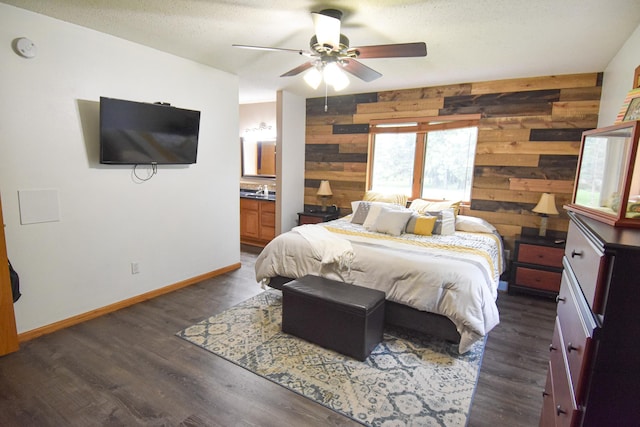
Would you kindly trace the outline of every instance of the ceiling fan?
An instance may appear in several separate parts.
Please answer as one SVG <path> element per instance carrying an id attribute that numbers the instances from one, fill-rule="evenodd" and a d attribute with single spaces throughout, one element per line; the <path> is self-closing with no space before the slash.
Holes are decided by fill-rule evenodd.
<path id="1" fill-rule="evenodd" d="M 291 49 L 234 44 L 235 47 L 260 50 L 294 52 L 310 58 L 308 61 L 281 75 L 281 77 L 295 76 L 305 71 L 310 70 L 304 77 L 306 82 L 315 90 L 323 80 L 337 91 L 342 89 L 348 85 L 348 79 L 342 69 L 366 82 L 373 81 L 383 75 L 362 63 L 356 59 L 409 57 L 423 57 L 427 55 L 426 44 L 422 42 L 354 47 L 349 47 L 349 40 L 340 30 L 342 14 L 341 10 L 331 9 L 326 9 L 319 12 L 312 12 L 315 34 L 310 41 L 311 51 Z"/>

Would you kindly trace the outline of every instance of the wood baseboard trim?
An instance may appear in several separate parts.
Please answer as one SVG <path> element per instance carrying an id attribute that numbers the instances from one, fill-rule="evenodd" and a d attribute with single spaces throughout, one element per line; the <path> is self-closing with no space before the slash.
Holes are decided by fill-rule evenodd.
<path id="1" fill-rule="evenodd" d="M 53 332 L 72 326 L 133 305 L 156 297 L 200 282 L 238 269 L 242 266 L 239 262 L 231 265 L 164 287 L 124 300 L 84 313 L 41 327 L 25 332 L 18 334 L 18 341 L 22 343 Z"/>

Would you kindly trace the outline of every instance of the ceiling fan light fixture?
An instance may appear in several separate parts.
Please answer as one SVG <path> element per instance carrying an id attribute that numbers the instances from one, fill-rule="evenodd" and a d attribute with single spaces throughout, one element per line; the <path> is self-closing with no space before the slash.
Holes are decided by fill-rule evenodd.
<path id="1" fill-rule="evenodd" d="M 313 67 L 306 73 L 303 78 L 308 85 L 315 90 L 317 89 L 322 81 L 323 77 L 322 73 L 317 67 Z"/>
<path id="2" fill-rule="evenodd" d="M 329 10 L 325 11 L 322 11 L 318 13 L 314 12 L 312 14 L 315 30 L 315 34 L 317 38 L 317 43 L 323 46 L 328 45 L 336 49 L 340 43 L 340 28 L 341 24 L 340 19 L 322 12 L 328 12 Z"/>
<path id="3" fill-rule="evenodd" d="M 362 81 L 370 82 L 383 76 L 382 74 L 362 63 L 360 59 L 418 57 L 427 56 L 426 43 L 418 42 L 363 46 L 351 48 L 347 37 L 340 33 L 341 21 L 343 14 L 339 9 L 325 9 L 318 12 L 312 12 L 315 30 L 315 34 L 311 38 L 309 44 L 310 50 L 306 51 L 294 49 L 244 45 L 232 45 L 236 47 L 261 50 L 293 52 L 310 58 L 306 62 L 284 73 L 281 77 L 297 76 L 304 73 L 304 80 L 313 90 L 317 89 L 324 79 L 325 85 L 325 100 L 328 86 L 332 86 L 335 91 L 340 91 L 344 89 L 350 84 L 349 75 L 355 76 Z M 325 101 L 325 111 L 327 106 Z"/>
<path id="4" fill-rule="evenodd" d="M 339 91 L 346 88 L 349 84 L 349 80 L 344 71 L 340 69 L 340 67 L 337 62 L 330 62 L 325 66 L 323 71 L 325 83 L 332 86 L 334 90 Z"/>

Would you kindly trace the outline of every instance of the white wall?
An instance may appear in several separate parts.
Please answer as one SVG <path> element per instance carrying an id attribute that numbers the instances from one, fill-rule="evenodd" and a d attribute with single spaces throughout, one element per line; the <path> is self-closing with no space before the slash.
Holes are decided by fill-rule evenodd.
<path id="1" fill-rule="evenodd" d="M 602 96 L 600 107 L 598 127 L 608 126 L 614 124 L 617 115 L 622 105 L 626 95 L 632 88 L 634 71 L 640 64 L 640 27 L 639 25 L 616 55 L 607 66 L 604 72 Z"/>
<path id="2" fill-rule="evenodd" d="M 276 235 L 280 234 L 290 230 L 297 225 L 297 213 L 302 211 L 304 204 L 305 141 L 306 123 L 306 99 L 286 91 L 278 91 L 277 98 L 278 150 L 276 155 L 277 159 L 277 200 L 278 206 L 276 210 Z"/>
<path id="3" fill-rule="evenodd" d="M 240 259 L 238 180 L 240 164 L 238 145 L 238 80 L 236 76 L 120 39 L 0 3 L 0 189 L 9 257 L 21 276 L 22 297 L 15 305 L 18 332 L 24 332 L 237 263 Z M 157 175 L 144 184 L 133 182 L 131 167 L 107 166 L 98 164 L 99 96 L 146 102 L 165 101 L 175 106 L 202 111 L 197 164 L 188 166 L 159 166 Z M 61 219 L 55 222 L 20 225 L 18 190 L 56 189 Z M 37 44 L 38 56 L 32 59 L 19 58 L 11 49 L 12 39 L 27 36 Z M 130 262 L 139 262 L 140 274 L 131 275 Z"/>

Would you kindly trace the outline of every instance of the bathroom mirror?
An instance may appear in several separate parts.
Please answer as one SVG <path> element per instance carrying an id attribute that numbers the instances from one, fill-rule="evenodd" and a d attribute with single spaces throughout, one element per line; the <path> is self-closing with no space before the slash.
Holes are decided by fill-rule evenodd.
<path id="1" fill-rule="evenodd" d="M 276 172 L 276 140 L 257 141 L 246 138 L 241 138 L 241 150 L 242 172 L 242 177 L 254 177 L 275 178 Z"/>

